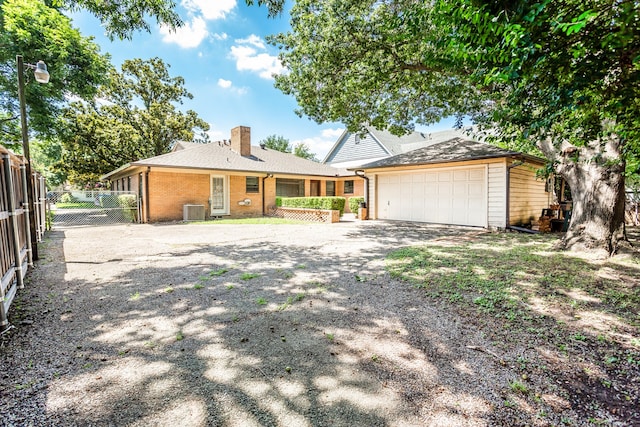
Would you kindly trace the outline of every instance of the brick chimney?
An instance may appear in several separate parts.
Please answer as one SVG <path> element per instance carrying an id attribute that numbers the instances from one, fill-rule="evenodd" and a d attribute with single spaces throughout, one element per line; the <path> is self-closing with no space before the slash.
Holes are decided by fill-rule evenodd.
<path id="1" fill-rule="evenodd" d="M 250 127 L 243 126 L 239 126 L 231 129 L 231 143 L 230 148 L 238 153 L 242 156 L 247 157 L 251 156 L 251 144 Z"/>

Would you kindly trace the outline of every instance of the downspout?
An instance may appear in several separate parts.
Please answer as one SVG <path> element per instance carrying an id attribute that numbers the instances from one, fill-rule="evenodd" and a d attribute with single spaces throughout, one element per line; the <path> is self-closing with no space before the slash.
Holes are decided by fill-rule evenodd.
<path id="1" fill-rule="evenodd" d="M 262 216 L 264 217 L 266 213 L 265 202 L 265 181 L 267 178 L 271 178 L 273 177 L 273 173 L 269 173 L 263 177 L 262 178 Z"/>
<path id="2" fill-rule="evenodd" d="M 150 206 L 149 193 L 150 195 L 149 188 L 149 176 L 151 168 L 152 167 L 147 167 L 147 169 L 145 173 L 145 194 L 146 204 L 145 208 L 146 214 L 146 223 L 150 223 Z"/>
<path id="3" fill-rule="evenodd" d="M 364 200 L 366 205 L 367 211 L 366 215 L 364 219 L 367 220 L 369 219 L 369 208 L 370 210 L 369 201 L 369 179 L 365 174 L 364 170 L 356 170 L 355 173 L 358 176 L 364 179 L 365 183 Z"/>
<path id="4" fill-rule="evenodd" d="M 523 165 L 525 162 L 521 159 L 508 166 L 506 172 L 506 224 L 505 229 L 507 230 L 512 228 L 510 224 L 510 175 L 511 169 Z M 521 231 L 518 226 L 519 231 Z"/>

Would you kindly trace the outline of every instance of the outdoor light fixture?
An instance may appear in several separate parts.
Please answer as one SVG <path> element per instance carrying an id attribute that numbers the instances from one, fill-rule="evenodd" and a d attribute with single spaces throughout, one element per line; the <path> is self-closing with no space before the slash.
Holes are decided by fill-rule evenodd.
<path id="1" fill-rule="evenodd" d="M 33 67 L 36 81 L 40 83 L 45 84 L 49 82 L 50 76 L 47 70 L 47 67 L 44 61 L 41 60 L 34 66 L 30 64 L 27 64 L 30 68 Z"/>
<path id="2" fill-rule="evenodd" d="M 34 75 L 37 82 L 45 84 L 49 82 L 50 76 L 47 70 L 47 66 L 43 60 L 38 61 L 36 65 L 24 63 L 22 55 L 16 55 L 18 82 L 18 93 L 20 108 L 22 143 L 23 155 L 27 161 L 25 166 L 27 178 L 27 200 L 28 204 L 31 240 L 31 250 L 32 260 L 38 260 L 37 241 L 35 223 L 34 193 L 33 189 L 31 164 L 27 123 L 25 95 L 25 87 L 24 70 L 29 69 L 34 70 Z"/>

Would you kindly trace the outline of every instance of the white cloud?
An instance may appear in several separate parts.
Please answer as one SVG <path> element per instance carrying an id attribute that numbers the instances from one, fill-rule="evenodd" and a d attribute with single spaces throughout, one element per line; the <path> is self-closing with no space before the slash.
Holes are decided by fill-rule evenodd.
<path id="1" fill-rule="evenodd" d="M 217 33 L 213 34 L 213 38 L 217 40 L 225 40 L 228 38 L 228 34 L 223 32 L 224 33 Z"/>
<path id="2" fill-rule="evenodd" d="M 231 47 L 230 55 L 236 62 L 236 68 L 241 71 L 247 70 L 258 74 L 261 78 L 270 79 L 276 74 L 282 73 L 284 69 L 276 56 L 266 53 L 266 46 L 261 38 L 252 34 L 247 39 L 236 39 L 236 45 Z"/>
<path id="3" fill-rule="evenodd" d="M 266 47 L 263 40 L 258 36 L 254 34 L 251 34 L 250 36 L 244 39 L 238 39 L 237 38 L 236 43 L 245 45 L 247 44 L 252 45 L 261 49 L 265 49 Z"/>
<path id="4" fill-rule="evenodd" d="M 244 95 L 248 93 L 248 89 L 244 87 L 237 87 L 233 86 L 232 81 L 223 79 L 224 78 L 220 78 L 217 83 L 219 87 L 230 90 L 233 93 L 240 95 Z"/>
<path id="5" fill-rule="evenodd" d="M 236 0 L 183 0 L 181 4 L 184 7 L 192 13 L 201 13 L 206 20 L 224 19 L 228 13 L 236 7 Z"/>
<path id="6" fill-rule="evenodd" d="M 311 152 L 314 153 L 319 160 L 323 159 L 339 137 L 343 133 L 344 129 L 342 128 L 336 128 L 334 129 L 330 128 L 328 129 L 324 129 L 319 136 L 310 137 L 298 140 L 292 141 L 291 145 L 294 146 L 300 143 L 304 143 L 309 147 Z"/>
<path id="7" fill-rule="evenodd" d="M 163 42 L 168 43 L 175 43 L 184 48 L 193 48 L 198 46 L 209 34 L 204 19 L 198 17 L 194 17 L 191 22 L 185 22 L 183 26 L 174 30 L 165 25 L 160 25 L 160 34 L 163 35 Z"/>
<path id="8" fill-rule="evenodd" d="M 218 85 L 219 86 L 223 88 L 228 88 L 232 86 L 232 82 L 229 80 L 227 80 L 220 78 L 217 83 Z"/>

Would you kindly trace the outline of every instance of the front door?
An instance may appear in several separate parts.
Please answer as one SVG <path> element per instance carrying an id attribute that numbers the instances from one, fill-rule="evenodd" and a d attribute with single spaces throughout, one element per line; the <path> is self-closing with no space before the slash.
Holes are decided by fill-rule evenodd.
<path id="1" fill-rule="evenodd" d="M 225 176 L 211 176 L 211 214 L 212 216 L 229 214 L 228 192 L 227 185 L 227 180 Z"/>
<path id="2" fill-rule="evenodd" d="M 310 196 L 313 197 L 319 197 L 320 195 L 320 181 L 318 180 L 311 180 L 310 183 Z"/>

